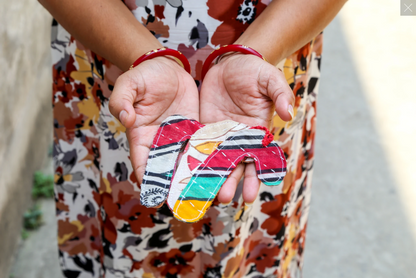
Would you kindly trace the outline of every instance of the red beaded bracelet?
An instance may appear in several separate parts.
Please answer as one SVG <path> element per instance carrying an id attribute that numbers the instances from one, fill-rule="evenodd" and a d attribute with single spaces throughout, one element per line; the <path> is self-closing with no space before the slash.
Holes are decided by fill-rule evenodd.
<path id="1" fill-rule="evenodd" d="M 191 73 L 191 69 L 190 64 L 186 57 L 179 51 L 176 50 L 163 47 L 158 49 L 153 50 L 146 53 L 140 57 L 130 66 L 130 70 L 137 66 L 141 63 L 147 60 L 158 57 L 163 56 L 172 56 L 190 75 Z"/>
<path id="2" fill-rule="evenodd" d="M 256 56 L 262 59 L 267 62 L 267 61 L 260 53 L 253 49 L 247 46 L 243 45 L 231 44 L 233 45 L 227 45 L 221 46 L 215 50 L 208 56 L 203 65 L 202 70 L 201 77 L 201 81 L 203 80 L 211 65 L 214 60 L 224 54 L 230 52 L 239 52 L 245 54 L 251 54 Z"/>

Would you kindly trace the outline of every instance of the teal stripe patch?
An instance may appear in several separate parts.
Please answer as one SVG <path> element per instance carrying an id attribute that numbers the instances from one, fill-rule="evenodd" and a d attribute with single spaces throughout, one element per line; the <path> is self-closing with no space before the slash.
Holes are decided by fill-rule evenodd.
<path id="1" fill-rule="evenodd" d="M 281 180 L 280 180 L 276 182 L 263 182 L 265 185 L 270 186 L 274 186 L 278 185 L 283 181 Z"/>
<path id="2" fill-rule="evenodd" d="M 186 199 L 213 199 L 223 184 L 226 180 L 226 178 L 216 177 L 197 177 L 197 178 L 193 176 L 188 184 L 182 192 L 179 199 L 185 198 Z M 213 191 L 217 188 L 216 192 Z M 186 195 L 184 195 L 185 193 L 186 191 Z M 214 195 L 210 194 L 213 193 Z"/>

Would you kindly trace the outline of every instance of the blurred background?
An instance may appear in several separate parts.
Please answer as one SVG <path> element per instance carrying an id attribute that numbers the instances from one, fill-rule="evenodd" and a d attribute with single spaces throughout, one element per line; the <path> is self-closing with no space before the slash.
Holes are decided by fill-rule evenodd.
<path id="1" fill-rule="evenodd" d="M 318 123 L 313 191 L 304 261 L 304 278 L 375 277 L 380 278 L 403 277 L 416 277 L 414 269 L 416 258 L 416 147 L 412 145 L 416 142 L 416 4 L 410 7 L 415 12 L 415 16 L 400 16 L 401 6 L 412 1 L 350 0 L 332 23 L 324 30 L 324 46 L 318 108 Z M 0 1 L 0 171 L 0 278 L 61 278 L 56 246 L 53 199 L 44 197 L 50 196 L 51 162 L 49 152 L 52 135 L 50 52 L 49 48 L 51 16 L 35 1 Z M 38 228 L 30 231 L 31 225 Z"/>

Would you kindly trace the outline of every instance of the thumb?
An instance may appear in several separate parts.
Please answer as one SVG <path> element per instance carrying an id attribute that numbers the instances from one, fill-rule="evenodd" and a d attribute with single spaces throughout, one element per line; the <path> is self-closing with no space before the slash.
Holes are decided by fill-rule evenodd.
<path id="1" fill-rule="evenodd" d="M 133 76 L 131 72 L 127 72 L 118 77 L 116 82 L 112 93 L 110 97 L 109 105 L 109 109 L 112 115 L 118 119 L 126 128 L 132 127 L 136 120 L 136 115 L 133 104 L 137 101 L 137 95 L 140 90 L 143 86 L 139 86 L 137 79 Z"/>
<path id="2" fill-rule="evenodd" d="M 295 98 L 292 90 L 288 84 L 284 75 L 282 72 L 273 66 L 273 70 L 269 70 L 269 81 L 267 85 L 267 93 L 274 103 L 276 111 L 280 118 L 285 121 L 289 121 L 293 119 L 294 113 L 293 108 L 294 106 Z"/>

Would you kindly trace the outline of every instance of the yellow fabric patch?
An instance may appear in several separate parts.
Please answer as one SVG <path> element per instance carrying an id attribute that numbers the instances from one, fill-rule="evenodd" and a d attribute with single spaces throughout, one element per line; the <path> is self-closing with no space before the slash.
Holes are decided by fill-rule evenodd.
<path id="1" fill-rule="evenodd" d="M 190 200 L 182 201 L 178 200 L 175 204 L 173 209 L 173 213 L 174 213 L 177 219 L 188 222 L 195 222 L 199 220 L 203 217 L 206 210 L 211 206 L 212 202 L 213 201 L 208 201 Z"/>
<path id="2" fill-rule="evenodd" d="M 223 142 L 221 141 L 209 141 L 198 145 L 195 147 L 198 151 L 204 154 L 209 155 Z"/>

